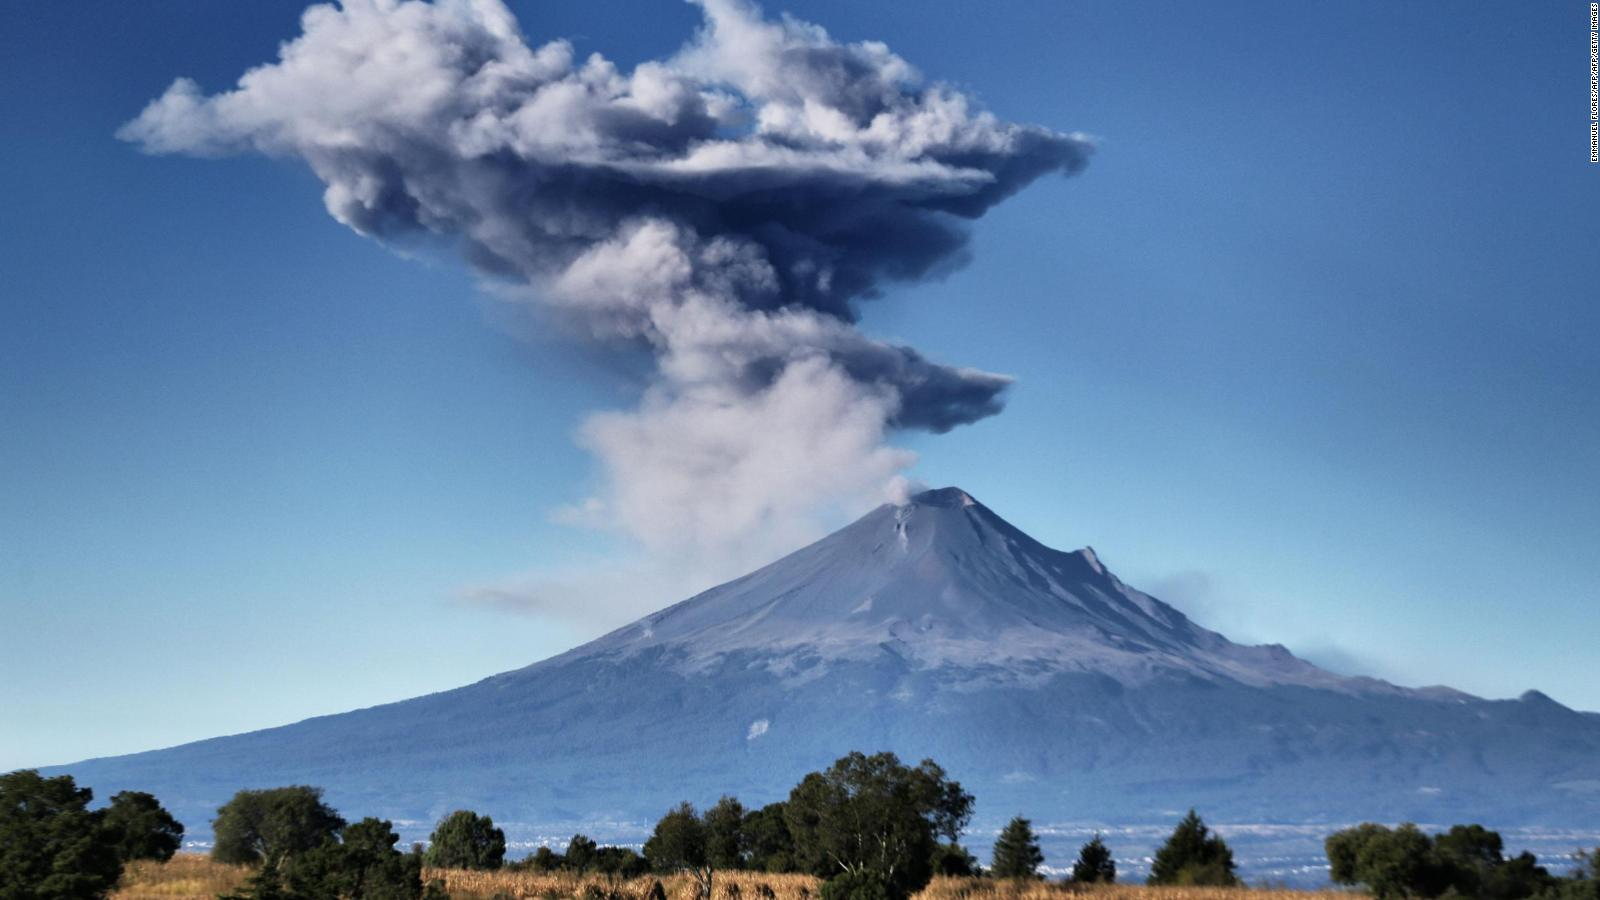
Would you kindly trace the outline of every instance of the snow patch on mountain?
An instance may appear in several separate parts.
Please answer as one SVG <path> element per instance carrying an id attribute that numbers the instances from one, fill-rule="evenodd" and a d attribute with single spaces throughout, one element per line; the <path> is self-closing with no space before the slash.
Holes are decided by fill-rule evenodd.
<path id="1" fill-rule="evenodd" d="M 1063 673 L 1095 673 L 1132 687 L 1175 674 L 1208 681 L 1226 680 L 1257 687 L 1294 685 L 1352 693 L 1392 693 L 1404 690 L 1374 679 L 1341 676 L 1300 659 L 1279 645 L 1244 647 L 1194 623 L 1175 608 L 1118 580 L 1091 547 L 1069 553 L 1051 549 L 1023 534 L 964 491 L 948 487 L 917 494 L 898 504 L 885 504 L 844 529 L 763 568 L 648 617 L 641 627 L 623 628 L 582 649 L 584 653 L 627 656 L 667 649 L 681 671 L 707 671 L 732 654 L 755 650 L 767 657 L 769 670 L 792 672 L 803 682 L 819 677 L 831 663 L 868 661 L 890 651 L 916 669 L 958 671 L 974 684 L 1037 683 Z"/>

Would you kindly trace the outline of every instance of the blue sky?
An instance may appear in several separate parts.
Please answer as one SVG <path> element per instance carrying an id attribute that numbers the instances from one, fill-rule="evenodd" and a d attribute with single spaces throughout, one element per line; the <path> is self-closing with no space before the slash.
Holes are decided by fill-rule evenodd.
<path id="1" fill-rule="evenodd" d="M 1339 3 L 1335 5 L 1016 2 L 998 4 L 776 4 L 846 40 L 880 39 L 932 78 L 954 83 L 1006 119 L 1094 135 L 1099 149 L 1081 176 L 1044 178 L 975 224 L 970 265 L 934 283 L 899 286 L 864 308 L 864 329 L 947 361 L 1016 375 L 1006 412 L 947 434 L 896 437 L 921 456 L 912 474 L 930 484 L 958 484 L 1046 544 L 1092 545 L 1119 574 L 1239 640 L 1279 642 L 1336 668 L 1504 698 L 1535 686 L 1570 706 L 1599 710 L 1600 358 L 1596 279 L 1598 168 L 1587 163 L 1586 5 Z M 56 3 L 12 7 L 0 35 L 7 215 L 0 217 L 0 704 L 0 769 L 146 749 L 440 690 L 545 657 L 604 629 L 601 618 L 494 611 L 457 602 L 462 587 L 545 567 L 601 566 L 625 550 L 614 538 L 553 522 L 551 512 L 589 492 L 596 464 L 572 439 L 586 413 L 633 403 L 635 381 L 559 338 L 513 338 L 464 267 L 443 256 L 407 257 L 349 232 L 322 209 L 320 183 L 293 161 L 145 156 L 113 134 L 180 74 L 219 91 L 298 32 L 299 3 L 165 2 L 82 10 Z M 511 3 L 530 42 L 564 36 L 625 66 L 672 53 L 694 30 L 698 13 L 673 2 Z"/>

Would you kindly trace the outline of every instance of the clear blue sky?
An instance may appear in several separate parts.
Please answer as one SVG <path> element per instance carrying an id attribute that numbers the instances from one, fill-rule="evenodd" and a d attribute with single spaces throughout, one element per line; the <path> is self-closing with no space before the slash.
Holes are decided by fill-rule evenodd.
<path id="1" fill-rule="evenodd" d="M 1081 177 L 1044 179 L 977 223 L 971 265 L 939 282 L 900 289 L 866 309 L 865 328 L 948 360 L 1017 376 L 1007 412 L 944 436 L 908 435 L 923 482 L 960 485 L 1037 538 L 1064 549 L 1091 543 L 1119 574 L 1239 640 L 1280 642 L 1333 667 L 1504 698 L 1535 686 L 1568 705 L 1600 710 L 1600 167 L 1587 163 L 1587 4 L 1059 2 L 872 4 L 800 0 L 779 5 L 847 40 L 880 39 L 931 77 L 958 84 L 1005 118 L 1094 135 L 1100 148 Z M 298 31 L 299 2 L 11 5 L 0 28 L 0 196 L 0 769 L 146 749 L 440 690 L 554 654 L 603 627 L 453 603 L 462 586 L 537 567 L 607 559 L 610 541 L 551 521 L 551 510 L 584 497 L 594 464 L 572 441 L 586 412 L 631 403 L 630 382 L 560 341 L 518 342 L 492 323 L 471 276 L 456 263 L 405 258 L 346 230 L 323 212 L 318 182 L 293 162 L 144 156 L 112 135 L 180 74 L 218 91 Z M 698 14 L 676 2 L 511 3 L 531 42 L 562 36 L 626 65 L 669 54 L 693 31 Z"/>

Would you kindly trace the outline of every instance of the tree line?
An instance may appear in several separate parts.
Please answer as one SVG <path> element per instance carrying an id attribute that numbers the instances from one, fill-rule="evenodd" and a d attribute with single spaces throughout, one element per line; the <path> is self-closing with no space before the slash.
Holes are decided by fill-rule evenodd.
<path id="1" fill-rule="evenodd" d="M 704 900 L 714 897 L 717 873 L 739 870 L 807 873 L 822 879 L 821 900 L 907 900 L 937 875 L 1036 879 L 1045 860 L 1031 821 L 1018 815 L 999 832 L 986 870 L 959 841 L 971 818 L 974 798 L 931 759 L 910 766 L 891 753 L 852 753 L 803 778 L 783 800 L 751 810 L 729 795 L 702 811 L 685 801 L 664 813 L 641 849 L 602 845 L 579 833 L 560 852 L 543 846 L 520 861 L 506 861 L 506 837 L 489 816 L 459 809 L 440 819 L 427 842 L 402 851 L 391 821 L 368 817 L 351 824 L 323 800 L 321 789 L 303 785 L 240 791 L 217 811 L 212 858 L 254 868 L 243 888 L 221 900 L 445 900 L 441 885 L 424 881 L 424 869 L 521 869 L 632 878 L 651 874 L 687 873 Z M 180 847 L 184 827 L 147 793 L 119 792 L 104 809 L 90 809 L 92 794 L 67 776 L 45 778 L 28 769 L 0 776 L 0 900 L 92 900 L 113 890 L 126 863 L 139 859 L 167 860 Z M 1553 877 L 1529 852 L 1507 857 L 1499 834 L 1474 824 L 1430 836 L 1410 823 L 1393 828 L 1369 823 L 1336 832 L 1325 841 L 1333 882 L 1366 887 L 1380 900 L 1427 900 L 1447 896 L 1464 900 L 1600 900 L 1600 850 L 1584 856 L 1570 877 Z M 1239 886 L 1231 848 L 1192 809 L 1177 824 L 1153 859 L 1148 884 Z M 1075 884 L 1113 883 L 1119 873 L 1111 850 L 1098 833 L 1080 848 L 1068 879 Z"/>

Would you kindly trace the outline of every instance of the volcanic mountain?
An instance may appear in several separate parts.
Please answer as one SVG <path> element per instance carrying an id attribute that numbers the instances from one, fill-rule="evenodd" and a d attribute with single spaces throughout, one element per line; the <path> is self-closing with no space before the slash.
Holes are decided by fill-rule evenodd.
<path id="1" fill-rule="evenodd" d="M 452 809 L 470 807 L 513 823 L 578 823 L 601 837 L 651 821 L 677 800 L 707 803 L 728 792 L 756 805 L 781 798 L 802 775 L 853 749 L 891 749 L 912 760 L 932 756 L 977 796 L 979 822 L 1021 813 L 1041 822 L 1155 823 L 1193 805 L 1218 822 L 1479 821 L 1494 825 L 1592 825 L 1600 815 L 1600 716 L 1572 711 L 1533 691 L 1509 702 L 1485 700 L 1445 688 L 1413 689 L 1326 672 L 1279 646 L 1238 645 L 1115 577 L 1091 550 L 1057 552 L 1028 537 L 961 490 L 947 487 L 879 508 L 836 533 L 764 567 L 557 656 L 465 687 L 406 701 L 162 750 L 59 767 L 104 795 L 120 789 L 151 790 L 200 832 L 217 806 L 239 788 L 294 783 L 317 784 L 345 812 L 427 824 Z"/>

